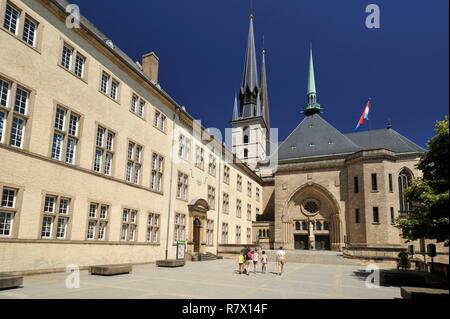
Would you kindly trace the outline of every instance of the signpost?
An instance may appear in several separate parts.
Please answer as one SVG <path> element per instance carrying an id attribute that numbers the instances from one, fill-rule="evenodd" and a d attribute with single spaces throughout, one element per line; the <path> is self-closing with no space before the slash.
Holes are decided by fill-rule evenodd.
<path id="1" fill-rule="evenodd" d="M 185 240 L 179 240 L 181 241 L 177 241 L 177 250 L 176 259 L 179 260 L 185 260 L 185 254 L 187 245 L 187 241 Z"/>

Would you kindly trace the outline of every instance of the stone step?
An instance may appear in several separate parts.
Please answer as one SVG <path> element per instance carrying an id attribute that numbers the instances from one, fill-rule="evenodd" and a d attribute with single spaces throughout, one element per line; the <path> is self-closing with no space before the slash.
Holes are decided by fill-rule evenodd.
<path id="1" fill-rule="evenodd" d="M 22 287 L 23 285 L 23 277 L 19 276 L 1 275 L 0 276 L 0 290 L 12 289 L 15 288 Z"/>

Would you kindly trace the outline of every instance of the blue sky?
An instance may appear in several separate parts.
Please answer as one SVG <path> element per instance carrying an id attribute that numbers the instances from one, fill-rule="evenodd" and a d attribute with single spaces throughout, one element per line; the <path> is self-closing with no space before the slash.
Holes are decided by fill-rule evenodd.
<path id="1" fill-rule="evenodd" d="M 301 111 L 306 102 L 308 62 L 308 48 L 313 42 L 318 99 L 324 109 L 323 117 L 343 133 L 352 132 L 369 97 L 374 101 L 371 113 L 372 129 L 385 127 L 388 117 L 392 118 L 394 128 L 423 147 L 432 135 L 435 121 L 449 113 L 449 31 L 449 0 L 347 0 L 343 1 L 329 0 L 254 0 L 256 48 L 261 53 L 263 35 L 265 39 L 272 127 L 278 127 L 280 140 L 284 140 L 302 119 Z M 162 1 L 144 0 L 110 1 L 71 0 L 80 6 L 81 13 L 90 20 L 117 45 L 136 61 L 145 53 L 154 50 L 160 58 L 160 84 L 180 105 L 185 105 L 189 113 L 203 121 L 203 125 L 223 129 L 230 125 L 234 95 L 241 83 L 249 21 L 249 0 L 166 0 Z M 365 7 L 374 2 L 381 8 L 381 29 L 367 29 Z"/>

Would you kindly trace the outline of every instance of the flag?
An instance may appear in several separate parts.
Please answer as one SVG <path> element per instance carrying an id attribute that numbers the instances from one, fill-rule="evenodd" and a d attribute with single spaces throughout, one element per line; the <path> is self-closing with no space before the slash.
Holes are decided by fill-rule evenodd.
<path id="1" fill-rule="evenodd" d="M 369 120 L 369 115 L 371 103 L 371 102 L 370 98 L 359 120 L 355 129 L 356 131 L 362 124 L 363 126 L 364 122 Z"/>

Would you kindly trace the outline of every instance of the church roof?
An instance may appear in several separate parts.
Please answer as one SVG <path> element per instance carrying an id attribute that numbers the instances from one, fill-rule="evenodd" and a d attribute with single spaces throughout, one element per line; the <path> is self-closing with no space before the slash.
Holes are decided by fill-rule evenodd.
<path id="1" fill-rule="evenodd" d="M 356 144 L 364 149 L 386 149 L 392 151 L 396 153 L 409 153 L 420 152 L 418 153 L 426 152 L 426 150 L 394 130 L 390 128 L 388 129 L 383 129 L 359 132 L 347 134 L 345 135 Z"/>
<path id="2" fill-rule="evenodd" d="M 253 15 L 251 15 L 250 20 L 249 32 L 248 36 L 246 56 L 245 61 L 243 77 L 242 85 L 241 89 L 243 94 L 247 89 L 251 92 L 259 91 L 258 76 L 257 66 L 256 59 L 256 55 L 254 35 L 253 19 Z"/>
<path id="3" fill-rule="evenodd" d="M 305 117 L 304 119 L 282 144 L 278 147 L 278 159 L 283 160 L 317 156 L 351 153 L 363 150 L 351 140 L 340 132 L 326 121 L 318 114 L 313 114 L 315 115 Z"/>

